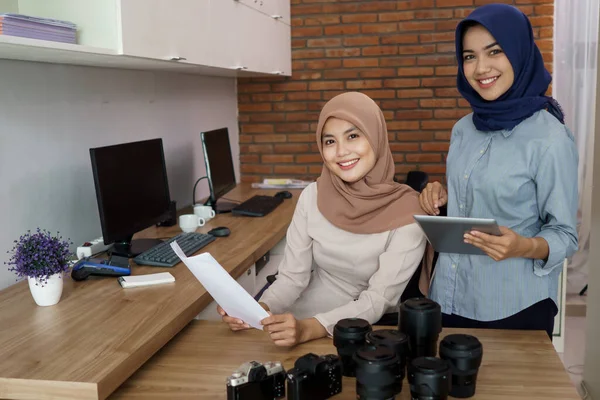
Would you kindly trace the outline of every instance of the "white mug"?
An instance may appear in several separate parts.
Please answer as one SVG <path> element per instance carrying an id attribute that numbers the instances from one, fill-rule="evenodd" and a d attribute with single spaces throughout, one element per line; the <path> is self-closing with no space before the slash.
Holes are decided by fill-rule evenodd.
<path id="1" fill-rule="evenodd" d="M 205 225 L 206 222 L 205 219 L 194 214 L 186 214 L 179 217 L 179 226 L 183 232 L 193 232 L 199 227 Z"/>
<path id="2" fill-rule="evenodd" d="M 215 211 L 209 206 L 200 205 L 196 205 L 195 207 L 194 205 L 194 213 L 195 215 L 204 219 L 207 221 L 215 217 Z"/>

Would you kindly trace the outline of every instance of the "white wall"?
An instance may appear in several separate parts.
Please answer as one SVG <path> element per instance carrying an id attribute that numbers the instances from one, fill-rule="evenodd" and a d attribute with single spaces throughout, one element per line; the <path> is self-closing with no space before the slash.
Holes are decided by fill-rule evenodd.
<path id="1" fill-rule="evenodd" d="M 215 78 L 176 74 L 94 68 L 15 61 L 0 60 L 0 212 L 3 217 L 0 226 L 0 289 L 15 283 L 16 275 L 5 266 L 13 240 L 28 229 L 40 227 L 53 231 L 58 230 L 74 242 L 74 248 L 83 241 L 102 236 L 90 163 L 89 148 L 106 145 L 159 137 L 163 138 L 171 196 L 180 207 L 191 204 L 193 182 L 205 172 L 199 135 L 201 131 L 228 126 L 238 178 L 239 158 L 236 82 L 235 78 Z M 199 186 L 197 197 L 205 196 L 209 190 L 204 180 Z"/>

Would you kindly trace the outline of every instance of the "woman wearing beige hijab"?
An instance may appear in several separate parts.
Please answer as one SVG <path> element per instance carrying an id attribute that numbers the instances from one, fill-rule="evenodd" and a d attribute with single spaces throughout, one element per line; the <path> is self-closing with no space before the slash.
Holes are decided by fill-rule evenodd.
<path id="1" fill-rule="evenodd" d="M 422 260 L 427 241 L 421 230 L 414 222 L 413 215 L 422 213 L 417 193 L 409 187 L 393 181 L 394 164 L 388 140 L 384 116 L 377 104 L 367 96 L 356 92 L 350 92 L 336 96 L 325 105 L 320 115 L 316 137 L 324 165 L 320 178 L 301 193 L 287 236 L 287 243 L 277 279 L 262 295 L 259 303 L 272 314 L 261 322 L 276 345 L 290 346 L 332 334 L 333 327 L 342 318 L 357 317 L 375 324 L 385 313 L 394 311 L 407 284 Z M 249 326 L 242 321 L 228 316 L 219 308 L 224 321 L 234 330 L 245 329 Z"/>

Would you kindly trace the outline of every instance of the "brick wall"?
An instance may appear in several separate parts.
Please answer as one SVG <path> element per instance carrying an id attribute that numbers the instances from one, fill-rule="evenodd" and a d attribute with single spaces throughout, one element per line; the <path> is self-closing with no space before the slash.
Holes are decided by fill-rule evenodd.
<path id="1" fill-rule="evenodd" d="M 408 0 L 401 1 L 291 0 L 293 76 L 288 78 L 238 79 L 238 92 L 240 135 L 240 154 L 242 181 L 253 182 L 266 177 L 289 177 L 315 179 L 320 173 L 322 163 L 315 142 L 315 130 L 320 110 L 327 100 L 340 93 L 352 90 L 363 92 L 377 101 L 385 115 L 398 176 L 402 178 L 409 169 L 425 170 L 434 180 L 443 178 L 451 128 L 456 121 L 471 110 L 456 90 L 456 65 L 454 53 L 454 30 L 458 22 L 476 6 L 492 2 L 501 2 L 516 5 L 530 17 L 535 35 L 548 69 L 552 72 L 553 0 Z"/>

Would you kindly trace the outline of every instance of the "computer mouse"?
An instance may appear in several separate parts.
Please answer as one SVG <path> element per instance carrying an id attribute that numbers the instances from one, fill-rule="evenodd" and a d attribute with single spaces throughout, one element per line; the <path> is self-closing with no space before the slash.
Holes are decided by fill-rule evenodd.
<path id="1" fill-rule="evenodd" d="M 216 237 L 225 237 L 229 236 L 231 232 L 229 228 L 225 227 L 216 227 L 209 231 L 208 234 L 209 234 Z"/>
<path id="2" fill-rule="evenodd" d="M 275 197 L 280 197 L 286 199 L 292 198 L 292 194 L 288 191 L 281 191 L 277 193 L 276 192 Z"/>

